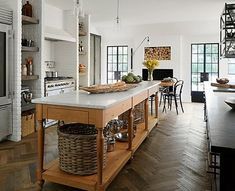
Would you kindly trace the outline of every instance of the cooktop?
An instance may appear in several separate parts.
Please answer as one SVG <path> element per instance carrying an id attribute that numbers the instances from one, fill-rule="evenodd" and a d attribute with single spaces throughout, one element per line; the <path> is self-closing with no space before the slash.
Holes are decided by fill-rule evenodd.
<path id="1" fill-rule="evenodd" d="M 44 81 L 50 81 L 59 80 L 72 79 L 74 78 L 72 77 L 59 76 L 57 77 L 47 77 L 43 78 L 46 80 Z"/>

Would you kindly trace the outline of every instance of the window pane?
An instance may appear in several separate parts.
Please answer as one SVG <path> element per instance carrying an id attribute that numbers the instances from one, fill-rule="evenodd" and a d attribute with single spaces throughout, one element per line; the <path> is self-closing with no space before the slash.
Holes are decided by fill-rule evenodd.
<path id="1" fill-rule="evenodd" d="M 216 64 L 212 64 L 212 72 L 216 72 L 214 73 L 218 72 L 218 65 Z"/>
<path id="2" fill-rule="evenodd" d="M 204 55 L 202 54 L 198 54 L 198 63 L 204 63 Z"/>
<path id="3" fill-rule="evenodd" d="M 112 47 L 108 47 L 108 54 L 112 54 Z"/>
<path id="4" fill-rule="evenodd" d="M 192 91 L 197 91 L 197 82 L 192 82 Z"/>
<path id="5" fill-rule="evenodd" d="M 211 54 L 206 54 L 206 63 L 211 63 Z"/>
<path id="6" fill-rule="evenodd" d="M 211 72 L 211 64 L 206 64 L 206 72 Z"/>
<path id="7" fill-rule="evenodd" d="M 117 47 L 113 47 L 113 54 L 117 54 Z"/>
<path id="8" fill-rule="evenodd" d="M 204 45 L 198 45 L 198 53 L 204 53 Z"/>
<path id="9" fill-rule="evenodd" d="M 127 64 L 123 64 L 123 71 L 129 71 L 128 70 L 128 65 Z M 127 73 L 128 72 L 126 72 L 126 73 Z"/>
<path id="10" fill-rule="evenodd" d="M 217 65 L 218 61 L 218 54 L 212 54 L 212 63 L 216 63 Z"/>
<path id="11" fill-rule="evenodd" d="M 235 74 L 235 63 L 229 63 L 228 66 L 228 74 L 233 75 Z"/>
<path id="12" fill-rule="evenodd" d="M 113 67 L 113 71 L 117 71 L 117 64 L 114 64 Z"/>
<path id="13" fill-rule="evenodd" d="M 202 64 L 198 64 L 198 72 L 203 72 L 204 70 L 204 65 Z"/>
<path id="14" fill-rule="evenodd" d="M 192 45 L 192 53 L 197 53 L 197 45 Z"/>
<path id="15" fill-rule="evenodd" d="M 113 63 L 117 63 L 117 56 L 115 55 L 113 55 Z"/>
<path id="16" fill-rule="evenodd" d="M 193 54 L 192 57 L 192 63 L 197 63 L 197 54 Z"/>
<path id="17" fill-rule="evenodd" d="M 128 49 L 129 48 L 125 47 L 123 49 L 123 54 L 128 54 Z"/>
<path id="18" fill-rule="evenodd" d="M 193 82 L 197 82 L 197 73 L 192 73 L 192 80 Z"/>
<path id="19" fill-rule="evenodd" d="M 123 62 L 126 63 L 128 62 L 128 58 L 127 60 L 128 56 L 127 55 L 123 55 Z"/>
<path id="20" fill-rule="evenodd" d="M 118 47 L 118 54 L 123 54 L 123 47 Z"/>
<path id="21" fill-rule="evenodd" d="M 122 71 L 122 63 L 119 63 L 118 66 L 118 71 Z"/>
<path id="22" fill-rule="evenodd" d="M 112 64 L 108 64 L 108 71 L 112 71 L 113 69 L 113 65 Z"/>
<path id="23" fill-rule="evenodd" d="M 192 73 L 196 73 L 197 71 L 197 64 L 192 64 Z"/>
<path id="24" fill-rule="evenodd" d="M 206 53 L 211 53 L 211 44 L 206 44 Z"/>
<path id="25" fill-rule="evenodd" d="M 112 60 L 112 56 L 109 55 L 108 58 L 108 63 L 112 63 L 113 59 Z"/>
<path id="26" fill-rule="evenodd" d="M 118 60 L 119 64 L 121 62 L 123 62 L 123 56 L 121 55 L 118 56 Z"/>
<path id="27" fill-rule="evenodd" d="M 218 45 L 217 44 L 213 44 L 212 47 L 212 53 L 214 53 L 218 54 Z"/>

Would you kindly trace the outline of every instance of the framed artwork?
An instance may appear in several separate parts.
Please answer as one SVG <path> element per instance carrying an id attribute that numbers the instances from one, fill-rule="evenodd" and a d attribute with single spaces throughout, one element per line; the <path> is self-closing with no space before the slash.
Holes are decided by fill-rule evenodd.
<path id="1" fill-rule="evenodd" d="M 171 60 L 171 46 L 165 46 L 163 47 L 145 47 L 144 52 L 144 58 L 145 60 L 148 59 L 166 60 Z"/>

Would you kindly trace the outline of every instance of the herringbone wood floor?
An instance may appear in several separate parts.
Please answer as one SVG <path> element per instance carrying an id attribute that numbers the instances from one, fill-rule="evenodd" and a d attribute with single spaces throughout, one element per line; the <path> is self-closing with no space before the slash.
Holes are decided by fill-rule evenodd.
<path id="1" fill-rule="evenodd" d="M 155 127 L 150 135 L 136 152 L 132 161 L 125 166 L 108 188 L 108 191 L 154 191 L 177 190 L 188 190 L 192 191 L 211 190 L 211 184 L 209 176 L 206 172 L 205 167 L 206 152 L 207 150 L 205 130 L 205 124 L 203 121 L 203 104 L 188 103 L 183 106 L 185 106 L 185 113 L 177 115 L 173 108 L 165 114 L 160 113 L 160 121 L 156 129 Z M 16 143 L 7 141 L 0 144 L 0 191 L 30 191 L 36 190 L 35 180 L 36 158 L 37 149 L 36 146 L 36 136 L 34 134 L 25 138 L 20 142 Z M 48 128 L 46 131 L 46 162 L 50 161 L 57 157 L 57 137 L 55 128 Z M 43 189 L 45 191 L 79 191 L 77 189 L 48 182 L 45 182 Z"/>

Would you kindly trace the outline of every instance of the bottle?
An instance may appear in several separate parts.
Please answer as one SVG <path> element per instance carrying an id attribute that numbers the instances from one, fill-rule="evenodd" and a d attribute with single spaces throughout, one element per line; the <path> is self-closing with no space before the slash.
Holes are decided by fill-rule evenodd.
<path id="1" fill-rule="evenodd" d="M 33 75 L 33 61 L 31 57 L 30 57 L 26 59 L 27 65 L 27 75 Z"/>
<path id="2" fill-rule="evenodd" d="M 32 6 L 29 2 L 28 0 L 27 3 L 24 5 L 22 10 L 24 11 L 26 16 L 32 17 Z"/>
<path id="3" fill-rule="evenodd" d="M 27 76 L 27 68 L 26 64 L 22 64 L 22 76 Z"/>

